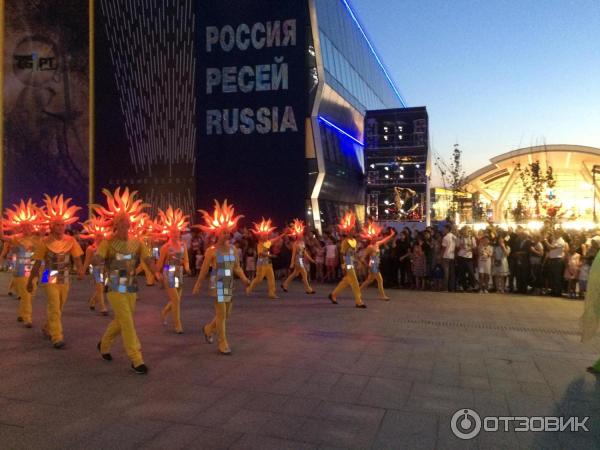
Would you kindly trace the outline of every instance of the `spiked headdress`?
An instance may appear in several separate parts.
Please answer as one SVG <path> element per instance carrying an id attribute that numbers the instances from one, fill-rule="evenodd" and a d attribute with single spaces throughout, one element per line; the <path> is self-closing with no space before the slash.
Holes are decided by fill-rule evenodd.
<path id="1" fill-rule="evenodd" d="M 214 210 L 212 215 L 204 210 L 199 210 L 206 225 L 196 225 L 203 231 L 215 233 L 226 231 L 232 232 L 237 226 L 237 222 L 244 216 L 242 215 L 235 216 L 235 213 L 233 205 L 228 205 L 225 199 L 222 205 L 216 200 L 214 202 Z"/>

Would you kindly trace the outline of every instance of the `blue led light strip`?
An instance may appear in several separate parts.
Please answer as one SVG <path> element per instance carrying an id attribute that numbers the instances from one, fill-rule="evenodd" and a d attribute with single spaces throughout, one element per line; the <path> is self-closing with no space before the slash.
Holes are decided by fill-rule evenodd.
<path id="1" fill-rule="evenodd" d="M 347 132 L 342 129 L 322 116 L 318 116 L 318 119 L 323 122 L 330 127 L 334 129 L 345 136 L 349 138 L 359 145 L 364 147 L 364 143 L 360 141 Z"/>
<path id="2" fill-rule="evenodd" d="M 392 88 L 400 100 L 403 106 L 406 106 L 406 102 L 398 90 L 385 68 L 377 53 L 371 43 L 351 7 L 347 0 L 341 0 L 346 7 L 349 13 L 361 32 L 382 70 Z"/>

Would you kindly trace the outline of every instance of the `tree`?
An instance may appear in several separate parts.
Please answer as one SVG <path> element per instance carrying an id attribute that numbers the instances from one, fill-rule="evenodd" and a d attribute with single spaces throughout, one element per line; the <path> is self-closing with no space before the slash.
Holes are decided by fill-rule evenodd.
<path id="1" fill-rule="evenodd" d="M 527 201 L 531 199 L 535 201 L 535 213 L 536 217 L 540 215 L 540 204 L 547 189 L 552 189 L 556 184 L 553 174 L 552 166 L 548 165 L 545 172 L 542 169 L 539 160 L 535 161 L 530 163 L 524 168 L 518 162 L 516 165 L 516 170 L 518 170 L 520 179 L 523 186 L 524 198 Z"/>
<path id="2" fill-rule="evenodd" d="M 437 157 L 435 164 L 440 173 L 444 189 L 449 190 L 452 192 L 450 206 L 448 210 L 448 215 L 453 216 L 459 211 L 461 194 L 465 193 L 463 187 L 466 180 L 466 176 L 462 166 L 461 157 L 462 159 L 462 152 L 459 147 L 459 144 L 455 144 L 453 149 L 452 156 L 450 163 L 445 162 L 439 157 Z"/>

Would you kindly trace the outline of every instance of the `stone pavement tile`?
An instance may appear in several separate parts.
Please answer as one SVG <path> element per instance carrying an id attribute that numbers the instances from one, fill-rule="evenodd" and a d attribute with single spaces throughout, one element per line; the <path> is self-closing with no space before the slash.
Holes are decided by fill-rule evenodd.
<path id="1" fill-rule="evenodd" d="M 316 409 L 321 402 L 320 399 L 311 398 L 295 397 L 290 397 L 283 407 L 281 411 L 283 414 L 290 415 L 306 417 L 312 417 Z"/>
<path id="2" fill-rule="evenodd" d="M 170 422 L 188 424 L 194 424 L 193 419 L 200 414 L 209 410 L 214 400 L 205 402 L 197 402 L 181 400 L 156 400 L 151 398 L 140 402 L 124 411 L 122 416 L 132 419 L 137 419 L 162 420 Z"/>
<path id="3" fill-rule="evenodd" d="M 314 413 L 314 417 L 319 417 L 334 421 L 341 421 L 353 423 L 359 426 L 370 424 L 378 424 L 384 416 L 385 410 L 380 408 L 376 408 L 352 404 L 324 401 L 319 404 Z"/>
<path id="4" fill-rule="evenodd" d="M 302 439 L 314 444 L 331 446 L 352 449 L 366 449 L 371 447 L 379 426 L 379 424 L 364 424 L 360 426 L 355 423 L 338 420 L 318 419 L 307 418 L 296 434 L 296 439 Z"/>
<path id="5" fill-rule="evenodd" d="M 293 439 L 301 428 L 307 419 L 304 417 L 293 416 L 289 415 L 277 414 L 261 425 L 259 429 L 254 433 L 268 436 L 286 439 Z"/>
<path id="6" fill-rule="evenodd" d="M 478 363 L 472 362 L 460 362 L 460 374 L 464 376 L 479 377 L 487 377 L 488 373 L 486 365 L 484 360 L 482 360 Z"/>
<path id="7" fill-rule="evenodd" d="M 331 386 L 337 383 L 343 374 L 339 372 L 319 371 L 315 371 L 310 377 L 307 381 L 309 383 L 320 384 L 324 385 Z"/>
<path id="8" fill-rule="evenodd" d="M 521 392 L 521 385 L 517 380 L 503 379 L 490 378 L 490 386 L 492 391 L 497 392 L 501 392 L 506 393 L 509 395 L 513 395 L 517 394 Z"/>
<path id="9" fill-rule="evenodd" d="M 424 381 L 429 381 L 432 376 L 431 370 L 424 370 L 406 367 L 402 367 L 386 365 L 382 365 L 377 371 L 376 376 L 382 378 L 393 378 L 408 381 L 413 381 L 417 380 Z"/>
<path id="10" fill-rule="evenodd" d="M 304 383 L 294 394 L 295 396 L 313 398 L 324 400 L 352 403 L 356 402 L 364 389 L 358 388 L 352 388 L 334 385 L 332 386 L 308 383 Z"/>
<path id="11" fill-rule="evenodd" d="M 192 446 L 199 447 L 199 441 L 206 440 L 207 435 L 225 434 L 225 431 L 208 428 L 199 427 L 195 425 L 177 424 L 173 424 L 164 429 L 147 441 L 141 444 L 139 448 L 146 450 L 160 450 L 165 449 L 180 450 Z M 232 439 L 235 435 L 238 439 L 240 435 L 231 434 Z M 203 444 L 202 448 L 206 448 Z"/>
<path id="12" fill-rule="evenodd" d="M 448 373 L 433 373 L 429 379 L 429 381 L 432 385 L 436 385 L 454 387 L 461 387 L 461 377 L 458 372 L 450 372 Z M 426 382 L 428 378 L 419 379 L 419 381 Z"/>
<path id="13" fill-rule="evenodd" d="M 290 397 L 285 395 L 266 393 L 257 393 L 252 396 L 250 400 L 243 405 L 245 409 L 256 411 L 277 412 L 282 411 L 286 403 L 289 401 Z"/>
<path id="14" fill-rule="evenodd" d="M 317 445 L 307 443 L 299 440 L 290 440 L 247 434 L 236 441 L 228 448 L 232 450 L 317 450 Z"/>
<path id="15" fill-rule="evenodd" d="M 437 416 L 429 414 L 387 410 L 383 419 L 382 423 L 377 433 L 373 447 L 375 449 L 388 449 L 392 450 L 401 448 L 414 449 L 432 449 L 436 447 L 437 425 Z"/>
<path id="16" fill-rule="evenodd" d="M 75 448 L 100 449 L 116 449 L 123 450 L 139 448 L 143 443 L 147 442 L 171 425 L 170 423 L 160 421 L 140 419 L 132 419 L 121 417 L 108 428 L 98 428 L 96 433 L 92 435 L 82 436 L 79 442 L 75 444 Z"/>
<path id="17" fill-rule="evenodd" d="M 493 449 L 512 450 L 522 448 L 521 446 L 516 432 L 512 431 L 504 432 L 488 432 L 482 431 L 479 435 L 477 439 L 479 442 L 479 449 Z"/>
<path id="18" fill-rule="evenodd" d="M 499 416 L 501 415 L 506 416 L 510 415 L 507 399 L 504 393 L 489 391 L 474 391 L 475 401 L 472 408 L 482 416 Z"/>
<path id="19" fill-rule="evenodd" d="M 511 415 L 514 416 L 558 416 L 562 414 L 562 409 L 560 404 L 556 402 L 552 398 L 527 395 L 507 395 L 507 399 Z"/>
<path id="20" fill-rule="evenodd" d="M 370 377 L 362 375 L 350 374 L 343 374 L 341 378 L 337 381 L 336 386 L 342 388 L 355 388 L 360 389 L 364 388 L 369 381 Z"/>
<path id="21" fill-rule="evenodd" d="M 460 376 L 460 387 L 468 388 L 476 390 L 491 390 L 489 379 L 485 375 L 481 377 L 477 376 Z"/>
<path id="22" fill-rule="evenodd" d="M 452 414 L 457 410 L 474 404 L 474 395 L 472 389 L 444 386 L 434 385 L 422 383 L 415 383 L 409 397 L 407 405 L 412 409 L 419 411 L 428 411 L 443 414 Z"/>
<path id="23" fill-rule="evenodd" d="M 553 397 L 553 391 L 547 383 L 543 382 L 539 382 L 519 381 L 519 385 L 521 386 L 521 390 L 524 394 L 531 395 L 546 397 Z"/>
<path id="24" fill-rule="evenodd" d="M 223 425 L 224 430 L 243 433 L 258 433 L 262 426 L 277 415 L 275 413 L 262 411 L 253 411 L 245 409 L 240 409 L 227 420 Z"/>
<path id="25" fill-rule="evenodd" d="M 367 385 L 361 393 L 356 403 L 363 405 L 389 409 L 400 409 L 405 405 L 409 397 L 412 386 L 412 382 L 408 382 L 399 380 L 383 378 L 372 377 L 369 381 Z"/>

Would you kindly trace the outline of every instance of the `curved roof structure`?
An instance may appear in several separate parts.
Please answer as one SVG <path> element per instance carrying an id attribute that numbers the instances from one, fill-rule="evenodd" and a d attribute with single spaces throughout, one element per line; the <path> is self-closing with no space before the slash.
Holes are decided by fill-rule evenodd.
<path id="1" fill-rule="evenodd" d="M 592 202 L 593 192 L 593 174 L 594 166 L 598 166 L 600 174 L 600 148 L 576 145 L 544 145 L 521 148 L 502 154 L 491 159 L 490 164 L 470 174 L 466 179 L 465 188 L 468 192 L 478 193 L 485 199 L 494 205 L 495 216 L 501 216 L 504 209 L 510 208 L 510 203 L 522 196 L 518 173 L 515 169 L 518 165 L 524 167 L 538 160 L 544 173 L 548 166 L 552 167 L 556 184 L 557 197 L 565 200 L 569 207 L 573 207 L 568 198 L 579 198 L 578 206 L 580 215 L 587 214 L 582 211 L 589 209 L 581 199 L 585 198 L 588 203 Z M 600 198 L 600 192 L 596 186 L 596 198 Z"/>

